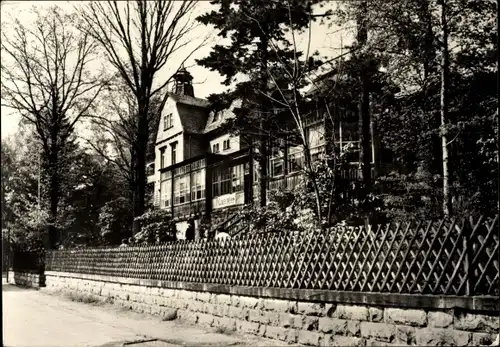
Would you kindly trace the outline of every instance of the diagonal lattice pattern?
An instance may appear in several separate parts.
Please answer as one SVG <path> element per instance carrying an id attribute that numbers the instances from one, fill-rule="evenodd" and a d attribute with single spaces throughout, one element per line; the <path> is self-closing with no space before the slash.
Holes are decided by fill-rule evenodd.
<path id="1" fill-rule="evenodd" d="M 51 251 L 46 256 L 46 270 L 83 273 L 145 279 L 206 283 L 245 286 L 349 291 L 447 295 L 499 295 L 499 265 L 497 256 L 499 249 L 498 216 L 491 218 L 414 222 L 380 225 L 372 227 L 336 227 L 323 234 L 276 233 L 252 235 L 225 241 L 178 242 L 155 246 Z"/>

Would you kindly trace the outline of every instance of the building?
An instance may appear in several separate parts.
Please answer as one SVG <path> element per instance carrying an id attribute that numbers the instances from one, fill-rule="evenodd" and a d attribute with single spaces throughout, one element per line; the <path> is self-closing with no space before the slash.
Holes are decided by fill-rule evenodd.
<path id="1" fill-rule="evenodd" d="M 208 221 L 212 228 L 222 224 L 227 227 L 238 209 L 252 201 L 258 202 L 260 198 L 259 171 L 250 146 L 251 139 L 231 134 L 221 126 L 228 120 L 247 110 L 239 99 L 233 101 L 229 107 L 217 112 L 210 110 L 209 101 L 195 97 L 192 82 L 193 76 L 183 67 L 174 77 L 174 85 L 166 100 L 159 119 L 153 155 L 148 165 L 149 173 L 148 182 L 154 191 L 154 200 L 156 205 L 171 212 L 182 238 L 188 224 L 188 220 L 193 218 L 197 230 L 202 220 Z M 269 148 L 267 184 L 267 194 L 274 190 L 293 189 L 301 180 L 301 168 L 304 162 L 302 146 L 284 140 Z M 329 130 L 323 111 L 320 107 L 310 112 L 307 124 L 307 136 L 312 157 L 319 158 L 324 154 L 327 146 L 327 134 Z M 334 145 L 341 151 L 348 145 L 358 147 L 359 140 L 357 136 L 357 118 L 344 117 L 333 126 L 336 140 Z M 356 153 L 353 158 L 352 173 L 347 173 L 350 179 L 359 180 L 359 172 Z"/>

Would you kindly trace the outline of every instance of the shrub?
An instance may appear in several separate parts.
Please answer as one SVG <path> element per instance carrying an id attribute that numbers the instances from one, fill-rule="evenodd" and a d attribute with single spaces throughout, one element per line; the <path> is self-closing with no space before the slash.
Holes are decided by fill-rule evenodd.
<path id="1" fill-rule="evenodd" d="M 139 244 L 157 244 L 176 240 L 176 232 L 177 232 L 175 224 L 170 214 L 164 210 L 160 209 L 151 209 L 135 219 L 140 223 L 141 231 L 134 236 L 135 242 Z"/>

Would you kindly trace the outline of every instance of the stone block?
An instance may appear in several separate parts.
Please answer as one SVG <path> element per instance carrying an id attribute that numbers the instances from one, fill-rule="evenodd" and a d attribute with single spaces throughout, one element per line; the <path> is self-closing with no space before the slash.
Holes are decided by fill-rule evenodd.
<path id="1" fill-rule="evenodd" d="M 147 297 L 146 295 L 144 302 L 149 305 L 152 305 L 153 303 L 153 297 L 149 295 Z M 121 298 L 123 298 L 123 293 L 120 293 L 119 296 Z"/>
<path id="2" fill-rule="evenodd" d="M 214 316 L 213 316 L 210 314 L 199 313 L 197 314 L 198 318 L 198 323 L 205 326 L 212 326 L 214 322 Z"/>
<path id="3" fill-rule="evenodd" d="M 217 294 L 215 298 L 216 298 L 214 303 L 225 305 L 231 305 L 231 296 L 226 294 Z"/>
<path id="4" fill-rule="evenodd" d="M 243 314 L 243 309 L 238 307 L 230 306 L 228 306 L 227 313 L 228 316 L 240 319 L 245 319 L 241 317 L 245 314 Z"/>
<path id="5" fill-rule="evenodd" d="M 221 317 L 227 316 L 228 311 L 229 307 L 230 306 L 225 305 L 221 305 L 218 304 L 214 305 L 214 313 L 212 313 L 216 316 Z"/>
<path id="6" fill-rule="evenodd" d="M 486 345 L 490 345 L 494 342 L 496 338 L 496 334 L 473 332 L 472 334 L 472 338 L 471 345 L 473 346 Z"/>
<path id="7" fill-rule="evenodd" d="M 299 330 L 298 335 L 298 343 L 306 345 L 319 346 L 321 341 L 322 335 L 321 333 L 311 331 Z"/>
<path id="8" fill-rule="evenodd" d="M 266 316 L 264 316 L 262 312 L 257 310 L 249 310 L 248 313 L 248 320 L 252 322 L 255 322 L 263 324 L 268 324 L 268 321 Z"/>
<path id="9" fill-rule="evenodd" d="M 272 299 L 263 299 L 262 302 L 262 309 L 268 311 L 284 312 L 288 312 L 290 307 L 290 302 L 286 300 Z"/>
<path id="10" fill-rule="evenodd" d="M 265 337 L 283 341 L 286 341 L 288 332 L 286 328 L 272 326 L 268 326 L 265 333 Z"/>
<path id="11" fill-rule="evenodd" d="M 330 342 L 329 346 L 365 346 L 365 340 L 361 338 L 357 337 L 341 336 L 332 336 Z"/>
<path id="12" fill-rule="evenodd" d="M 230 305 L 237 307 L 240 307 L 240 297 L 236 295 L 231 295 L 231 301 Z"/>
<path id="13" fill-rule="evenodd" d="M 419 346 L 467 346 L 469 343 L 471 337 L 471 333 L 463 331 L 454 330 L 450 329 L 432 328 L 424 328 L 422 329 L 418 329 L 415 333 L 416 344 Z"/>
<path id="14" fill-rule="evenodd" d="M 325 333 L 340 334 L 344 335 L 347 329 L 347 321 L 345 320 L 340 319 L 336 318 L 330 318 L 324 317 L 326 318 L 319 318 L 318 325 L 318 330 Z"/>
<path id="15" fill-rule="evenodd" d="M 184 290 L 180 292 L 179 293 L 177 297 L 177 298 L 183 300 L 195 300 L 196 294 L 197 293 L 193 292 Z"/>
<path id="16" fill-rule="evenodd" d="M 287 329 L 287 340 L 286 340 L 289 344 L 293 344 L 297 343 L 298 337 L 298 330 L 292 329 Z"/>
<path id="17" fill-rule="evenodd" d="M 160 295 L 166 297 L 175 297 L 175 293 L 176 294 L 174 289 L 166 288 L 162 288 L 160 292 Z"/>
<path id="18" fill-rule="evenodd" d="M 395 326 L 390 324 L 383 323 L 367 322 L 360 322 L 360 330 L 361 336 L 368 339 L 373 338 L 380 341 L 390 342 L 393 337 L 395 336 L 396 330 Z"/>
<path id="19" fill-rule="evenodd" d="M 461 313 L 456 314 L 454 318 L 454 327 L 457 329 L 471 331 L 483 332 L 492 333 L 499 333 L 500 329 L 498 313 L 496 316 L 492 315 L 486 315 L 467 313 Z"/>
<path id="20" fill-rule="evenodd" d="M 400 324 L 404 325 L 421 327 L 427 325 L 427 318 L 426 314 L 424 310 L 414 309 L 385 308 L 384 313 L 384 319 L 386 323 Z"/>
<path id="21" fill-rule="evenodd" d="M 397 347 L 402 346 L 406 346 L 406 344 L 398 343 L 393 343 L 375 340 L 376 339 L 369 339 L 367 340 L 366 341 L 366 346 L 371 346 L 375 347 L 382 346 L 393 346 Z"/>
<path id="22" fill-rule="evenodd" d="M 267 327 L 267 325 L 263 324 L 262 323 L 259 327 L 259 330 L 258 335 L 261 336 L 265 336 L 266 331 Z"/>
<path id="23" fill-rule="evenodd" d="M 347 335 L 354 336 L 358 336 L 360 333 L 360 321 L 354 321 L 348 320 L 347 323 Z"/>
<path id="24" fill-rule="evenodd" d="M 189 302 L 188 301 L 188 305 L 187 309 L 194 312 L 205 312 L 205 306 L 207 305 L 199 301 L 195 301 L 193 300 Z"/>
<path id="25" fill-rule="evenodd" d="M 247 297 L 244 296 L 240 297 L 240 306 L 247 308 L 253 309 L 258 308 L 260 300 L 259 298 L 251 297 Z"/>
<path id="26" fill-rule="evenodd" d="M 379 322 L 383 320 L 384 312 L 384 310 L 379 308 L 374 307 L 370 307 L 369 310 L 369 320 L 373 322 Z"/>
<path id="27" fill-rule="evenodd" d="M 157 300 L 157 304 L 161 306 L 167 306 L 168 300 L 169 299 L 163 296 L 158 296 Z M 133 295 L 132 293 L 131 295 Z"/>
<path id="28" fill-rule="evenodd" d="M 427 317 L 428 321 L 428 326 L 431 327 L 441 328 L 445 328 L 451 325 L 453 322 L 454 317 L 452 313 L 443 312 L 439 311 L 432 311 L 428 313 Z"/>
<path id="29" fill-rule="evenodd" d="M 263 315 L 266 319 L 266 324 L 274 326 L 279 326 L 280 320 L 280 313 L 272 311 L 261 311 Z"/>
<path id="30" fill-rule="evenodd" d="M 412 345 L 415 339 L 415 332 L 416 328 L 407 326 L 396 326 L 396 337 L 395 342 L 399 343 L 406 345 Z"/>
<path id="31" fill-rule="evenodd" d="M 233 318 L 226 317 L 222 317 L 216 320 L 216 326 L 225 329 L 223 330 L 234 331 L 236 330 L 236 320 Z"/>
<path id="32" fill-rule="evenodd" d="M 210 293 L 204 292 L 198 292 L 196 296 L 196 300 L 204 302 L 209 302 L 210 300 Z"/>
<path id="33" fill-rule="evenodd" d="M 304 330 L 313 331 L 318 330 L 318 317 L 310 316 L 306 316 L 304 320 L 303 321 L 303 325 L 302 329 Z"/>
<path id="34" fill-rule="evenodd" d="M 312 316 L 321 316 L 324 310 L 325 306 L 323 303 L 314 303 L 302 302 L 298 302 L 297 305 L 297 312 L 300 314 Z"/>
<path id="35" fill-rule="evenodd" d="M 288 313 L 281 313 L 279 316 L 279 326 L 286 328 L 296 328 L 300 329 L 303 325 L 303 321 L 305 317 Z"/>
<path id="36" fill-rule="evenodd" d="M 258 335 L 259 329 L 259 323 L 250 322 L 238 320 L 236 324 L 237 330 L 241 332 L 242 333 L 247 334 Z"/>
<path id="37" fill-rule="evenodd" d="M 348 305 L 342 305 L 338 304 L 332 317 L 337 318 L 351 320 L 368 321 L 369 317 L 369 313 L 368 308 L 364 306 Z"/>
<path id="38" fill-rule="evenodd" d="M 320 342 L 320 346 L 328 347 L 331 346 L 331 342 L 333 335 L 331 334 L 323 334 L 321 339 Z"/>

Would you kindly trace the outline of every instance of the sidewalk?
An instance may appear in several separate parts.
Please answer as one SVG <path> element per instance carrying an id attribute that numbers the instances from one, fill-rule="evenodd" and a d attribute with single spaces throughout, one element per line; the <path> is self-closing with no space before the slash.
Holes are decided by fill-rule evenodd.
<path id="1" fill-rule="evenodd" d="M 108 304 L 100 306 L 73 302 L 63 297 L 52 295 L 39 291 L 19 288 L 12 285 L 3 284 L 3 325 L 4 346 L 11 347 L 31 347 L 40 346 L 65 347 L 80 346 L 111 347 L 126 346 L 137 347 L 210 346 L 288 346 L 285 343 L 251 336 L 243 336 L 236 333 L 230 334 L 220 334 L 213 329 L 183 324 L 178 321 L 162 321 L 159 317 L 126 311 L 121 308 Z"/>

